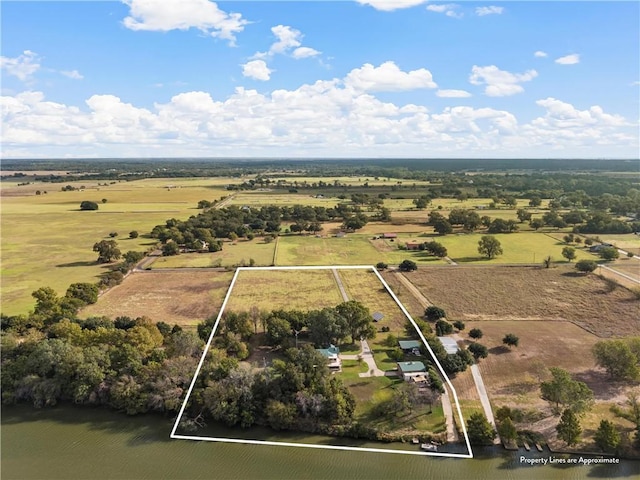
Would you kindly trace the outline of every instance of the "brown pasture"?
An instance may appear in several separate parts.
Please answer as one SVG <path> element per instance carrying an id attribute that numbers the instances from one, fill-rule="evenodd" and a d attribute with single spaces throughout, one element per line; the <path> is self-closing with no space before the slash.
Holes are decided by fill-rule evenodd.
<path id="1" fill-rule="evenodd" d="M 438 268 L 423 268 L 411 273 L 409 278 L 432 303 L 444 309 L 449 319 L 474 320 L 564 320 L 572 322 L 601 337 L 619 337 L 640 334 L 640 302 L 630 291 L 621 287 L 613 288 L 597 275 L 577 273 L 570 265 L 547 269 L 539 267 L 469 267 L 451 266 Z"/>
<path id="2" fill-rule="evenodd" d="M 289 310 L 293 309 L 310 310 L 332 307 L 342 302 L 342 298 L 331 270 L 246 270 L 239 273 L 227 306 L 230 311 L 248 311 L 251 307 L 256 306 L 262 310 L 284 309 Z"/>
<path id="3" fill-rule="evenodd" d="M 193 326 L 219 311 L 233 275 L 229 272 L 196 271 L 192 270 L 182 272 L 170 271 L 157 273 L 153 272 L 140 272 L 129 275 L 122 284 L 113 288 L 100 297 L 97 303 L 82 309 L 81 316 L 85 318 L 91 316 L 106 316 L 112 318 L 119 316 L 128 316 L 132 317 L 147 316 L 156 322 L 161 321 L 171 324 L 178 324 L 184 326 Z"/>

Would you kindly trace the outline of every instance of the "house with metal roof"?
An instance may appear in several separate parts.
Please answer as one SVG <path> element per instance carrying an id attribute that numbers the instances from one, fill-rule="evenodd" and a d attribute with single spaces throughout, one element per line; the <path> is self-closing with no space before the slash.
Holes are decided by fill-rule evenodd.
<path id="1" fill-rule="evenodd" d="M 397 362 L 397 372 L 400 377 L 407 381 L 413 377 L 420 376 L 424 374 L 427 370 L 425 365 L 420 361 L 412 361 L 408 362 Z"/>
<path id="2" fill-rule="evenodd" d="M 329 348 L 323 349 L 315 349 L 320 353 L 327 359 L 327 364 L 331 372 L 332 371 L 341 371 L 341 360 L 339 356 L 339 348 L 333 345 L 330 345 Z"/>

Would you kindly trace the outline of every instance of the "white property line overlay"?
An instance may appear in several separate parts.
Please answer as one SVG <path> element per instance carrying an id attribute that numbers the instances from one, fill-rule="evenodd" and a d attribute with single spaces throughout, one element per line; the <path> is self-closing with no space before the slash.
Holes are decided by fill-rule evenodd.
<path id="1" fill-rule="evenodd" d="M 368 265 L 349 265 L 347 266 L 281 266 L 259 267 L 238 267 L 233 277 L 193 378 L 172 430 L 169 438 L 203 441 L 278 446 L 285 446 L 324 449 L 382 453 L 459 458 L 473 458 L 473 454 L 456 392 L 448 377 L 416 323 L 375 267 Z M 175 434 L 177 429 L 208 351 L 240 271 L 279 270 L 331 270 L 333 269 L 341 270 L 352 269 L 364 269 L 373 271 L 409 321 L 415 328 L 451 391 L 455 400 L 456 408 L 468 451 L 466 454 L 431 452 L 412 451 L 331 445 L 321 445 L 300 443 L 214 437 L 205 437 Z"/>

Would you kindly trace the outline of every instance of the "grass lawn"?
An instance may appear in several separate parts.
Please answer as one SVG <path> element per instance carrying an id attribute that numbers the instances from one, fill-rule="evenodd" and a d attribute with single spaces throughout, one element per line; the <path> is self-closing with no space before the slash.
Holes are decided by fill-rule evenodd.
<path id="1" fill-rule="evenodd" d="M 246 270 L 240 271 L 226 309 L 237 311 L 248 311 L 253 305 L 263 310 L 283 309 L 288 310 L 294 309 L 311 310 L 336 306 L 343 301 L 331 270 L 314 270 L 254 271 Z"/>
<path id="2" fill-rule="evenodd" d="M 34 306 L 31 292 L 42 286 L 50 286 L 63 295 L 70 283 L 78 282 L 96 282 L 100 273 L 104 272 L 104 266 L 96 264 L 97 254 L 91 250 L 95 242 L 109 238 L 109 232 L 117 232 L 116 242 L 123 252 L 130 250 L 144 251 L 155 245 L 155 241 L 144 236 L 157 224 L 161 224 L 171 217 L 182 218 L 197 214 L 197 201 L 201 199 L 216 199 L 228 193 L 220 187 L 221 179 L 155 179 L 116 183 L 98 187 L 96 182 L 68 182 L 76 187 L 85 186 L 85 191 L 59 191 L 65 184 L 38 183 L 21 187 L 2 184 L 2 201 L 0 207 L 2 234 L 1 240 L 2 256 L 2 314 L 25 313 Z M 99 211 L 79 211 L 79 204 L 85 200 L 92 200 L 99 203 Z M 131 230 L 137 230 L 141 235 L 136 239 L 128 239 Z M 36 189 L 49 191 L 46 195 L 35 195 Z M 104 197 L 108 203 L 100 203 Z"/>
<path id="3" fill-rule="evenodd" d="M 99 298 L 98 302 L 83 309 L 80 313 L 81 318 L 92 316 L 106 316 L 112 318 L 119 316 L 128 316 L 132 317 L 147 316 L 156 322 L 161 321 L 171 324 L 179 324 L 185 326 L 193 326 L 219 311 L 231 281 L 232 272 L 191 272 L 134 273 L 128 276 L 122 284 L 111 289 Z"/>
<path id="4" fill-rule="evenodd" d="M 366 362 L 363 361 L 361 362 L 357 360 L 342 360 L 342 371 L 339 375 L 343 381 L 350 380 L 360 380 L 359 373 L 366 373 L 368 369 Z"/>
<path id="5" fill-rule="evenodd" d="M 243 264 L 248 266 L 252 258 L 255 262 L 255 266 L 267 266 L 272 265 L 276 242 L 265 243 L 262 238 L 256 238 L 250 241 L 244 240 L 239 240 L 235 242 L 224 242 L 222 251 L 212 253 L 192 253 L 166 257 L 161 257 L 152 264 L 152 269 L 173 268 L 191 267 L 234 266 Z"/>

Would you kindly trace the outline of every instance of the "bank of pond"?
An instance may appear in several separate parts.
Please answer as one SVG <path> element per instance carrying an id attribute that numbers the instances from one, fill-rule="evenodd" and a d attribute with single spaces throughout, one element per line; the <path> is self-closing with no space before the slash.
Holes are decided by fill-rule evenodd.
<path id="1" fill-rule="evenodd" d="M 474 459 L 464 459 L 290 447 L 282 446 L 238 444 L 170 439 L 170 433 L 175 419 L 154 414 L 127 416 L 104 409 L 60 405 L 52 408 L 36 409 L 25 406 L 3 406 L 1 449 L 2 477 L 8 479 L 188 479 L 351 479 L 429 478 L 440 479 L 528 479 L 637 478 L 640 468 L 640 461 L 620 459 L 616 464 L 591 464 L 579 461 L 580 455 L 569 456 L 544 452 L 508 451 L 498 447 L 474 448 Z M 271 439 L 319 444 L 335 443 L 336 438 L 271 432 Z M 230 432 L 225 429 L 214 429 L 210 432 L 224 438 Z M 380 443 L 362 442 L 361 446 L 372 448 L 380 447 Z M 578 463 L 571 464 L 561 460 L 578 458 Z M 598 457 L 581 456 L 586 460 Z"/>

